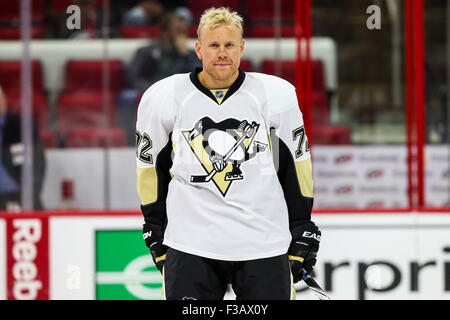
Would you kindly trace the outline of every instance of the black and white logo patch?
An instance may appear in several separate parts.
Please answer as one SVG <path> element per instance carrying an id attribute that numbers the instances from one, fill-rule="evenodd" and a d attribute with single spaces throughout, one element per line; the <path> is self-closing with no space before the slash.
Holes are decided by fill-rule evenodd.
<path id="1" fill-rule="evenodd" d="M 250 122 L 246 120 L 242 121 L 230 118 L 217 123 L 208 117 L 205 117 L 195 123 L 193 130 L 183 131 L 183 135 L 205 171 L 205 175 L 191 175 L 190 179 L 191 183 L 205 183 L 212 181 L 217 187 L 224 197 L 225 196 L 232 182 L 238 180 L 244 180 L 244 174 L 240 168 L 241 164 L 253 158 L 259 153 L 265 151 L 268 144 L 254 140 L 260 125 L 254 121 Z"/>

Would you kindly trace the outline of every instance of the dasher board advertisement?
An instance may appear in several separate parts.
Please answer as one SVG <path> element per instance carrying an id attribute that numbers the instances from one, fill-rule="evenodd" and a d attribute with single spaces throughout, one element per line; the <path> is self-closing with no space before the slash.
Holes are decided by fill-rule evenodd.
<path id="1" fill-rule="evenodd" d="M 75 212 L 68 214 L 51 212 L 24 216 L 8 214 L 0 214 L 0 299 L 115 299 L 119 300 L 134 299 L 160 300 L 162 296 L 162 276 L 154 265 L 150 254 L 142 238 L 142 218 L 139 212 L 115 213 L 99 212 L 95 213 Z M 378 299 L 395 300 L 450 300 L 450 214 L 422 212 L 344 213 L 313 213 L 313 219 L 322 231 L 322 240 L 313 277 L 333 300 L 374 300 Z M 302 281 L 295 285 L 297 300 L 312 300 L 317 299 Z M 226 293 L 225 299 L 234 299 L 232 290 Z"/>

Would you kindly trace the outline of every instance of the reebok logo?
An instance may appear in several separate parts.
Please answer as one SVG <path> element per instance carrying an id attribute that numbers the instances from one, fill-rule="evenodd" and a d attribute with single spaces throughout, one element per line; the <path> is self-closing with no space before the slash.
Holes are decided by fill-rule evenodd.
<path id="1" fill-rule="evenodd" d="M 8 220 L 7 225 L 7 264 L 8 270 L 7 275 L 8 299 L 21 300 L 36 300 L 48 299 L 48 240 L 47 236 L 48 232 L 48 225 L 46 219 L 19 219 L 13 218 Z"/>

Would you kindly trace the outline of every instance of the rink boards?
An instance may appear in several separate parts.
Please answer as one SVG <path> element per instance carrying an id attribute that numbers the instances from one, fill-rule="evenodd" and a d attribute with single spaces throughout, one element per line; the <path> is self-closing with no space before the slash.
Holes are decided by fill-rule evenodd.
<path id="1" fill-rule="evenodd" d="M 161 299 L 161 276 L 154 266 L 142 239 L 142 219 L 139 212 L 52 212 L 36 214 L 0 214 L 0 299 Z M 450 214 L 443 212 L 381 212 L 375 213 L 340 212 L 317 212 L 312 216 L 323 232 L 322 241 L 314 277 L 333 299 L 450 299 Z M 296 285 L 298 299 L 316 299 L 302 282 Z M 233 291 L 227 293 L 225 299 L 234 299 Z"/>

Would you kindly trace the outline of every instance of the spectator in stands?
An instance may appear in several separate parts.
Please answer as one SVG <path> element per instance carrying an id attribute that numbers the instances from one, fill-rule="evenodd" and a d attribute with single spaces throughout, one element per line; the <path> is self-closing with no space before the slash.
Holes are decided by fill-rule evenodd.
<path id="1" fill-rule="evenodd" d="M 125 128 L 128 133 L 128 142 L 130 143 L 134 141 L 135 112 L 139 96 L 154 83 L 159 80 L 174 74 L 190 72 L 201 65 L 196 55 L 194 50 L 189 48 L 188 43 L 188 24 L 184 15 L 179 14 L 176 10 L 165 15 L 161 22 L 161 33 L 159 37 L 147 46 L 138 49 L 127 69 L 127 89 L 122 92 L 118 102 L 118 110 L 120 125 Z"/>
<path id="2" fill-rule="evenodd" d="M 159 25 L 162 17 L 164 13 L 164 6 L 160 0 L 141 0 L 133 7 L 126 12 L 123 17 L 123 25 L 145 25 L 149 26 L 154 25 Z"/>
<path id="3" fill-rule="evenodd" d="M 0 85 L 0 210 L 14 210 L 20 208 L 21 196 L 21 171 L 24 159 L 23 154 L 23 145 L 21 141 L 21 120 L 20 115 L 9 113 L 7 110 L 7 103 L 5 95 Z M 34 209 L 43 209 L 40 197 L 45 169 L 45 158 L 42 144 L 38 132 L 37 128 L 34 124 L 33 131 L 33 194 L 33 203 Z"/>
<path id="4" fill-rule="evenodd" d="M 160 24 L 165 12 L 170 11 L 177 11 L 178 14 L 184 15 L 189 25 L 192 23 L 192 17 L 190 11 L 186 6 L 185 1 L 181 0 L 138 0 L 137 3 L 123 14 L 122 25 L 156 26 Z"/>
<path id="5" fill-rule="evenodd" d="M 188 48 L 188 25 L 185 17 L 175 12 L 166 15 L 161 23 L 161 33 L 159 37 L 149 45 L 138 50 L 128 68 L 127 81 L 130 88 L 137 90 L 142 93 L 151 85 L 155 82 L 172 74 L 188 72 L 192 71 L 195 67 L 200 66 L 200 62 L 197 57 L 194 50 Z"/>

